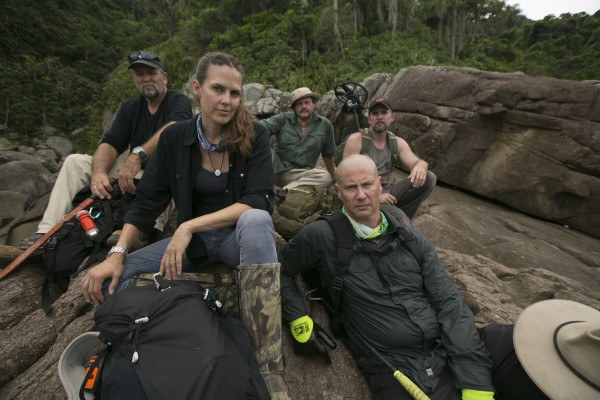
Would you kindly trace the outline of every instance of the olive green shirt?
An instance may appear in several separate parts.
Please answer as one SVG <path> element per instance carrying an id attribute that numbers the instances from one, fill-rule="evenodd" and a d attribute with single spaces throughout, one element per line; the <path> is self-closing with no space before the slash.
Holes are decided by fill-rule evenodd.
<path id="1" fill-rule="evenodd" d="M 284 112 L 259 122 L 265 126 L 271 135 L 275 135 L 277 139 L 274 149 L 274 156 L 273 165 L 275 174 L 296 168 L 307 169 L 315 168 L 320 154 L 324 158 L 332 158 L 335 153 L 335 141 L 333 128 L 330 121 L 314 112 L 305 134 L 303 136 L 301 127 L 294 112 Z"/>

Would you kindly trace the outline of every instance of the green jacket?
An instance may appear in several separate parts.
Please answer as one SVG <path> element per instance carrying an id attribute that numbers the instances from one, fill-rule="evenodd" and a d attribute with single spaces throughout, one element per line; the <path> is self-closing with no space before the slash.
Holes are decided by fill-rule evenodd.
<path id="1" fill-rule="evenodd" d="M 331 122 L 327 119 L 318 115 L 315 111 L 304 135 L 302 135 L 300 126 L 294 112 L 281 113 L 259 122 L 267 128 L 271 136 L 275 135 L 277 139 L 274 149 L 274 157 L 273 164 L 275 174 L 295 168 L 308 169 L 315 168 L 320 154 L 325 158 L 333 157 L 335 153 L 335 140 L 333 128 Z"/>
<path id="2" fill-rule="evenodd" d="M 442 265 L 433 247 L 417 230 L 409 227 L 423 256 L 421 266 L 405 245 L 397 241 L 399 223 L 386 213 L 390 225 L 386 234 L 379 242 L 356 239 L 349 269 L 345 276 L 341 300 L 341 312 L 344 323 L 350 323 L 397 368 L 408 376 L 427 393 L 433 392 L 444 366 L 448 365 L 454 377 L 456 387 L 493 392 L 491 380 L 491 361 L 473 323 L 473 316 Z M 294 275 L 316 268 L 320 275 L 321 281 L 329 290 L 334 277 L 337 250 L 334 232 L 328 222 L 321 220 L 307 226 L 280 250 L 283 319 L 290 322 L 306 314 L 302 295 L 295 284 Z M 349 333 L 351 349 L 359 368 L 369 374 L 391 373 L 364 345 Z"/>

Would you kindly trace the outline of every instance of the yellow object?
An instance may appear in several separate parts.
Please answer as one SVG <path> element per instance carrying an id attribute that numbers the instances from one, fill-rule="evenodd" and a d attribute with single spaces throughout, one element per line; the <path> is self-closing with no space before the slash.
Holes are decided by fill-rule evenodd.
<path id="1" fill-rule="evenodd" d="M 462 400 L 494 400 L 494 392 L 480 391 L 468 389 L 462 389 Z"/>
<path id="2" fill-rule="evenodd" d="M 396 370 L 393 375 L 401 384 L 408 393 L 416 400 L 430 400 L 430 398 L 414 383 L 405 375 L 401 371 Z"/>
<path id="3" fill-rule="evenodd" d="M 306 315 L 295 320 L 290 323 L 290 326 L 293 337 L 300 343 L 304 343 L 307 342 L 311 335 L 313 327 L 313 322 L 311 318 Z"/>

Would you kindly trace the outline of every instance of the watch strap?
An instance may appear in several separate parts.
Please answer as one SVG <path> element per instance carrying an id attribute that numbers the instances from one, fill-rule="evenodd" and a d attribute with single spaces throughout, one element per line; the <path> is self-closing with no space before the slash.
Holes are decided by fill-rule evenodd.
<path id="1" fill-rule="evenodd" d="M 132 154 L 134 154 L 140 157 L 142 161 L 147 161 L 149 158 L 150 157 L 146 154 L 141 146 L 136 146 L 136 147 L 132 149 Z"/>
<path id="2" fill-rule="evenodd" d="M 124 255 L 125 256 L 127 256 L 129 252 L 128 251 L 128 250 L 122 247 L 117 246 L 113 246 L 109 251 L 107 255 L 107 257 L 114 253 L 120 253 Z"/>

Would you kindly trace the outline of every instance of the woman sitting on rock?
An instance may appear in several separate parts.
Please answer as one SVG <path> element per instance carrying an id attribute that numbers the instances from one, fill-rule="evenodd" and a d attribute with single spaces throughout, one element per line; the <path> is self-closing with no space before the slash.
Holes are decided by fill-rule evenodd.
<path id="1" fill-rule="evenodd" d="M 269 356 L 281 359 L 280 329 L 265 331 L 253 325 L 251 311 L 257 312 L 272 325 L 280 324 L 280 314 L 270 315 L 266 312 L 272 309 L 280 313 L 279 274 L 275 245 L 275 236 L 271 219 L 274 178 L 268 134 L 265 128 L 255 122 L 253 116 L 242 103 L 243 70 L 238 60 L 230 55 L 222 53 L 208 53 L 200 59 L 192 86 L 202 112 L 190 120 L 169 126 L 163 132 L 143 176 L 136 189 L 136 197 L 124 219 L 125 224 L 118 242 L 110 251 L 105 261 L 92 268 L 82 280 L 83 293 L 87 301 L 97 304 L 102 303 L 106 297 L 126 288 L 132 278 L 142 273 L 159 271 L 168 279 L 174 279 L 183 271 L 192 271 L 218 261 L 238 268 L 241 318 L 248 330 L 255 348 L 266 345 L 279 351 Z M 156 219 L 170 202 L 173 197 L 178 211 L 177 228 L 173 237 L 152 244 L 128 255 L 128 251 L 140 233 L 152 230 Z M 261 297 L 261 308 L 253 304 L 242 304 L 244 293 L 251 291 L 243 286 L 243 274 L 255 276 L 262 274 L 269 277 L 260 282 L 269 282 L 273 289 L 251 286 Z M 257 354 L 259 364 L 278 360 L 264 360 Z"/>
<path id="2" fill-rule="evenodd" d="M 237 59 L 225 53 L 208 53 L 200 60 L 192 87 L 202 112 L 192 119 L 169 127 L 160 137 L 157 149 L 136 189 L 136 197 L 125 217 L 125 225 L 116 246 L 112 248 L 105 261 L 90 270 L 82 283 L 85 299 L 99 305 L 107 296 L 128 286 L 129 279 L 144 272 L 160 272 L 169 279 L 175 278 L 183 271 L 190 271 L 218 261 L 231 265 L 277 263 L 273 228 L 269 214 L 272 210 L 273 171 L 267 131 L 259 124 L 253 122 L 253 116 L 242 104 L 242 68 Z M 172 197 L 175 201 L 178 212 L 178 226 L 172 238 L 162 240 L 129 255 L 128 250 L 140 232 L 151 231 L 156 218 L 168 204 Z"/>

